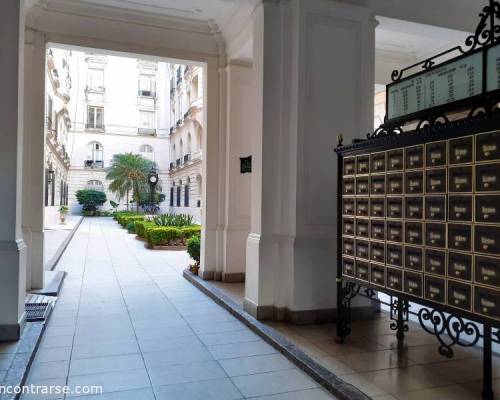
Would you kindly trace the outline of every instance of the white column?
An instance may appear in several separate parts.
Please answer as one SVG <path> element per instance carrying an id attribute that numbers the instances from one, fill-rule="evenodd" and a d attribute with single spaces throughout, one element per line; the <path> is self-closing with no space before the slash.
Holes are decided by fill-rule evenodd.
<path id="1" fill-rule="evenodd" d="M 27 246 L 27 290 L 43 288 L 44 282 L 44 204 L 45 132 L 44 128 L 45 102 L 44 96 L 45 92 L 45 41 L 42 33 L 27 29 L 25 39 L 25 75 L 24 117 L 23 182 L 23 219 L 22 223 L 23 233 Z"/>
<path id="2" fill-rule="evenodd" d="M 336 133 L 343 133 L 346 143 L 356 137 L 363 137 L 372 129 L 374 85 L 374 17 L 370 9 L 324 0 L 264 1 L 254 15 L 254 66 L 258 91 L 259 127 L 254 143 L 255 159 L 252 180 L 252 210 L 251 231 L 247 243 L 247 275 L 245 308 L 259 318 L 286 318 L 299 322 L 313 322 L 334 316 L 336 304 L 336 222 L 338 205 L 336 201 L 336 157 L 333 151 L 336 144 Z"/>
<path id="3" fill-rule="evenodd" d="M 201 254 L 200 258 L 201 262 L 199 274 L 202 278 L 207 280 L 214 279 L 218 258 L 220 243 L 219 204 L 220 193 L 219 188 L 220 171 L 219 158 L 220 151 L 219 110 L 219 75 L 217 63 L 213 62 L 209 62 L 204 70 L 205 83 L 204 94 L 204 104 L 206 108 L 206 128 L 201 140 L 203 141 L 202 148 L 203 153 L 202 168 L 203 177 L 202 182 L 202 233 Z"/>
<path id="4" fill-rule="evenodd" d="M 252 155 L 252 139 L 255 129 L 255 104 L 253 72 L 251 65 L 230 63 L 226 69 L 227 82 L 226 145 L 226 166 L 224 252 L 222 280 L 228 282 L 243 282 L 245 277 L 246 245 L 246 240 L 250 231 L 250 207 L 251 177 L 250 173 L 241 174 L 240 169 L 240 157 L 247 157 Z"/>
<path id="5" fill-rule="evenodd" d="M 3 190 L 0 198 L 0 340 L 14 340 L 19 338 L 24 319 L 25 272 L 25 246 L 22 236 L 21 224 L 22 172 L 23 92 L 24 24 L 23 11 L 24 1 L 14 0 L 5 0 L 0 3 L 0 74 L 4 77 L 2 90 L 0 94 L 0 135 L 2 142 L 0 149 L 0 184 Z"/>

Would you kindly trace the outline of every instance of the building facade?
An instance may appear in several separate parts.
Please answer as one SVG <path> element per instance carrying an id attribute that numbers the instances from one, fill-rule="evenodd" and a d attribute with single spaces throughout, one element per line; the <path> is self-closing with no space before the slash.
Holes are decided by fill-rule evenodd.
<path id="1" fill-rule="evenodd" d="M 95 189 L 105 192 L 108 200 L 100 209 L 110 210 L 109 200 L 119 203 L 122 209 L 127 207 L 126 199 L 120 199 L 108 189 L 110 182 L 106 178 L 106 170 L 111 164 L 114 154 L 129 153 L 139 154 L 156 163 L 160 179 L 159 186 L 166 195 L 169 184 L 169 149 L 167 68 L 169 64 L 131 58 L 74 51 L 71 58 L 73 82 L 72 99 L 69 105 L 69 111 L 73 121 L 73 127 L 68 151 L 71 158 L 69 173 L 68 202 L 73 213 L 78 213 L 82 210 L 76 198 L 76 192 L 81 189 Z"/>
<path id="2" fill-rule="evenodd" d="M 59 207 L 68 204 L 68 186 L 70 162 L 70 157 L 68 151 L 69 132 L 72 127 L 68 107 L 71 99 L 70 92 L 72 88 L 72 81 L 69 60 L 71 56 L 70 51 L 59 49 L 48 49 L 46 60 L 46 74 L 45 85 L 46 101 L 45 108 L 46 112 L 45 119 L 46 128 L 45 143 L 44 197 L 45 215 L 45 224 L 50 225 L 59 223 Z"/>
<path id="3" fill-rule="evenodd" d="M 170 122 L 170 152 L 169 179 L 171 183 L 167 200 L 169 204 L 170 211 L 174 213 L 183 213 L 192 215 L 197 221 L 201 221 L 202 195 L 202 161 L 203 117 L 203 78 L 202 69 L 198 66 L 192 66 L 176 64 L 170 64 L 167 69 L 169 86 L 170 100 L 169 118 Z"/>

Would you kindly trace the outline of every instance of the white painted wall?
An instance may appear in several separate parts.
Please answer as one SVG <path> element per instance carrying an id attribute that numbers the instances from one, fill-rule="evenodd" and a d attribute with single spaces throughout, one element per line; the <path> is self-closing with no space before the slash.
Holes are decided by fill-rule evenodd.
<path id="1" fill-rule="evenodd" d="M 252 138 L 257 128 L 255 117 L 255 86 L 254 75 L 251 65 L 231 63 L 226 67 L 227 83 L 227 103 L 226 170 L 226 200 L 224 242 L 224 261 L 222 279 L 225 280 L 228 274 L 244 274 L 246 258 L 246 241 L 250 232 L 251 194 L 251 173 L 240 174 L 240 158 L 254 155 Z"/>
<path id="2" fill-rule="evenodd" d="M 168 115 L 164 108 L 168 105 L 167 79 L 166 70 L 168 64 L 161 62 L 151 62 L 135 58 L 118 56 L 101 53 L 93 53 L 82 51 L 72 51 L 70 72 L 72 80 L 71 100 L 68 106 L 73 126 L 69 139 L 68 151 L 71 159 L 69 201 L 72 213 L 81 213 L 81 208 L 75 196 L 77 190 L 85 188 L 90 180 L 102 181 L 108 200 L 100 209 L 110 210 L 109 200 L 118 201 L 125 208 L 126 199 L 119 201 L 115 195 L 108 190 L 110 182 L 105 179 L 105 169 L 111 165 L 112 158 L 116 154 L 129 152 L 142 155 L 156 162 L 158 167 L 162 191 L 167 195 L 169 186 L 168 171 L 169 162 Z M 86 125 L 88 121 L 87 110 L 89 106 L 103 107 L 104 113 L 104 129 L 89 129 Z M 138 95 L 140 75 L 151 76 L 156 84 L 156 98 L 151 98 Z M 139 135 L 138 128 L 142 127 L 141 112 L 154 113 L 154 124 L 149 128 L 156 129 L 156 136 Z M 102 69 L 104 78 L 103 82 L 104 92 L 85 89 L 89 86 L 89 73 L 92 69 L 97 70 Z M 92 158 L 90 148 L 93 143 L 98 143 L 102 151 L 103 166 L 91 168 L 85 167 L 85 161 Z M 140 153 L 143 145 L 149 146 L 153 149 L 153 153 Z"/>
<path id="3" fill-rule="evenodd" d="M 24 16 L 23 12 L 24 2 L 17 0 L 7 0 L 2 2 L 0 16 L 0 46 L 2 53 L 0 60 L 0 73 L 5 78 L 0 99 L 0 135 L 2 139 L 2 145 L 0 149 L 0 182 L 2 186 L 3 193 L 0 199 L 0 326 L 0 340 L 14 340 L 19 338 L 24 318 L 24 296 L 26 284 L 26 247 L 23 237 L 21 225 L 22 219 L 23 124 L 24 56 Z"/>
<path id="4" fill-rule="evenodd" d="M 258 126 L 255 145 L 255 171 L 252 175 L 252 204 L 251 231 L 247 244 L 247 280 L 245 306 L 250 312 L 257 306 L 272 306 L 297 311 L 317 309 L 330 309 L 336 306 L 335 280 L 336 274 L 336 220 L 337 216 L 336 191 L 337 162 L 334 151 L 337 133 L 342 133 L 347 143 L 373 129 L 374 50 L 374 15 L 369 9 L 323 0 L 305 2 L 297 1 L 263 4 L 255 15 L 254 26 L 254 63 L 258 88 Z"/>

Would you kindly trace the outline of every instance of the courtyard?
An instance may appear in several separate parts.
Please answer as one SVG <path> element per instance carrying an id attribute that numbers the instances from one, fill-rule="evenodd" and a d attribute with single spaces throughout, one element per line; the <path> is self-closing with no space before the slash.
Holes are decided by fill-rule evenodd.
<path id="1" fill-rule="evenodd" d="M 250 398 L 265 399 L 301 399 L 320 400 L 333 398 L 314 381 L 227 312 L 198 290 L 182 277 L 182 271 L 190 262 L 185 251 L 151 251 L 124 230 L 110 218 L 85 218 L 56 268 L 68 272 L 65 282 L 28 376 L 27 383 L 39 385 L 102 386 L 102 399 L 202 399 L 224 400 Z M 30 395 L 23 399 L 58 399 L 54 396 Z M 1 345 L 0 352 L 8 352 L 10 347 Z"/>

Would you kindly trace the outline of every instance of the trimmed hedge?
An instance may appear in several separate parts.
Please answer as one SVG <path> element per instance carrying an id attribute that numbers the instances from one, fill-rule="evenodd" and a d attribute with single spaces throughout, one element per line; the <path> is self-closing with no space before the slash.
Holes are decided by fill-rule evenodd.
<path id="1" fill-rule="evenodd" d="M 151 246 L 160 245 L 169 245 L 182 244 L 182 233 L 180 229 L 175 227 L 154 227 L 147 230 L 147 238 L 148 242 Z"/>
<path id="2" fill-rule="evenodd" d="M 190 226 L 182 228 L 172 227 L 160 227 L 156 226 L 150 227 L 146 227 L 146 238 L 150 246 L 166 245 L 164 246 L 186 245 L 187 240 L 195 236 L 199 236 L 201 232 L 201 227 L 197 226 Z"/>
<path id="3" fill-rule="evenodd" d="M 135 222 L 132 221 L 128 223 L 126 229 L 127 229 L 129 233 L 135 233 Z"/>
<path id="4" fill-rule="evenodd" d="M 192 259 L 194 259 L 196 263 L 196 265 L 199 265 L 200 261 L 201 242 L 200 237 L 199 235 L 194 235 L 194 236 L 190 238 L 187 242 L 187 249 L 188 253 Z"/>
<path id="5" fill-rule="evenodd" d="M 192 226 L 188 226 L 181 228 L 182 234 L 185 239 L 189 239 L 194 236 L 197 235 L 201 235 L 201 226 L 194 225 Z"/>
<path id="6" fill-rule="evenodd" d="M 117 214 L 115 218 L 119 224 L 123 227 L 127 227 L 130 222 L 143 221 L 144 219 L 144 215 L 134 214 Z"/>
<path id="7" fill-rule="evenodd" d="M 157 227 L 153 222 L 147 221 L 141 220 L 143 221 L 135 221 L 135 231 L 138 236 L 142 238 L 147 239 L 147 231 L 148 229 Z"/>

